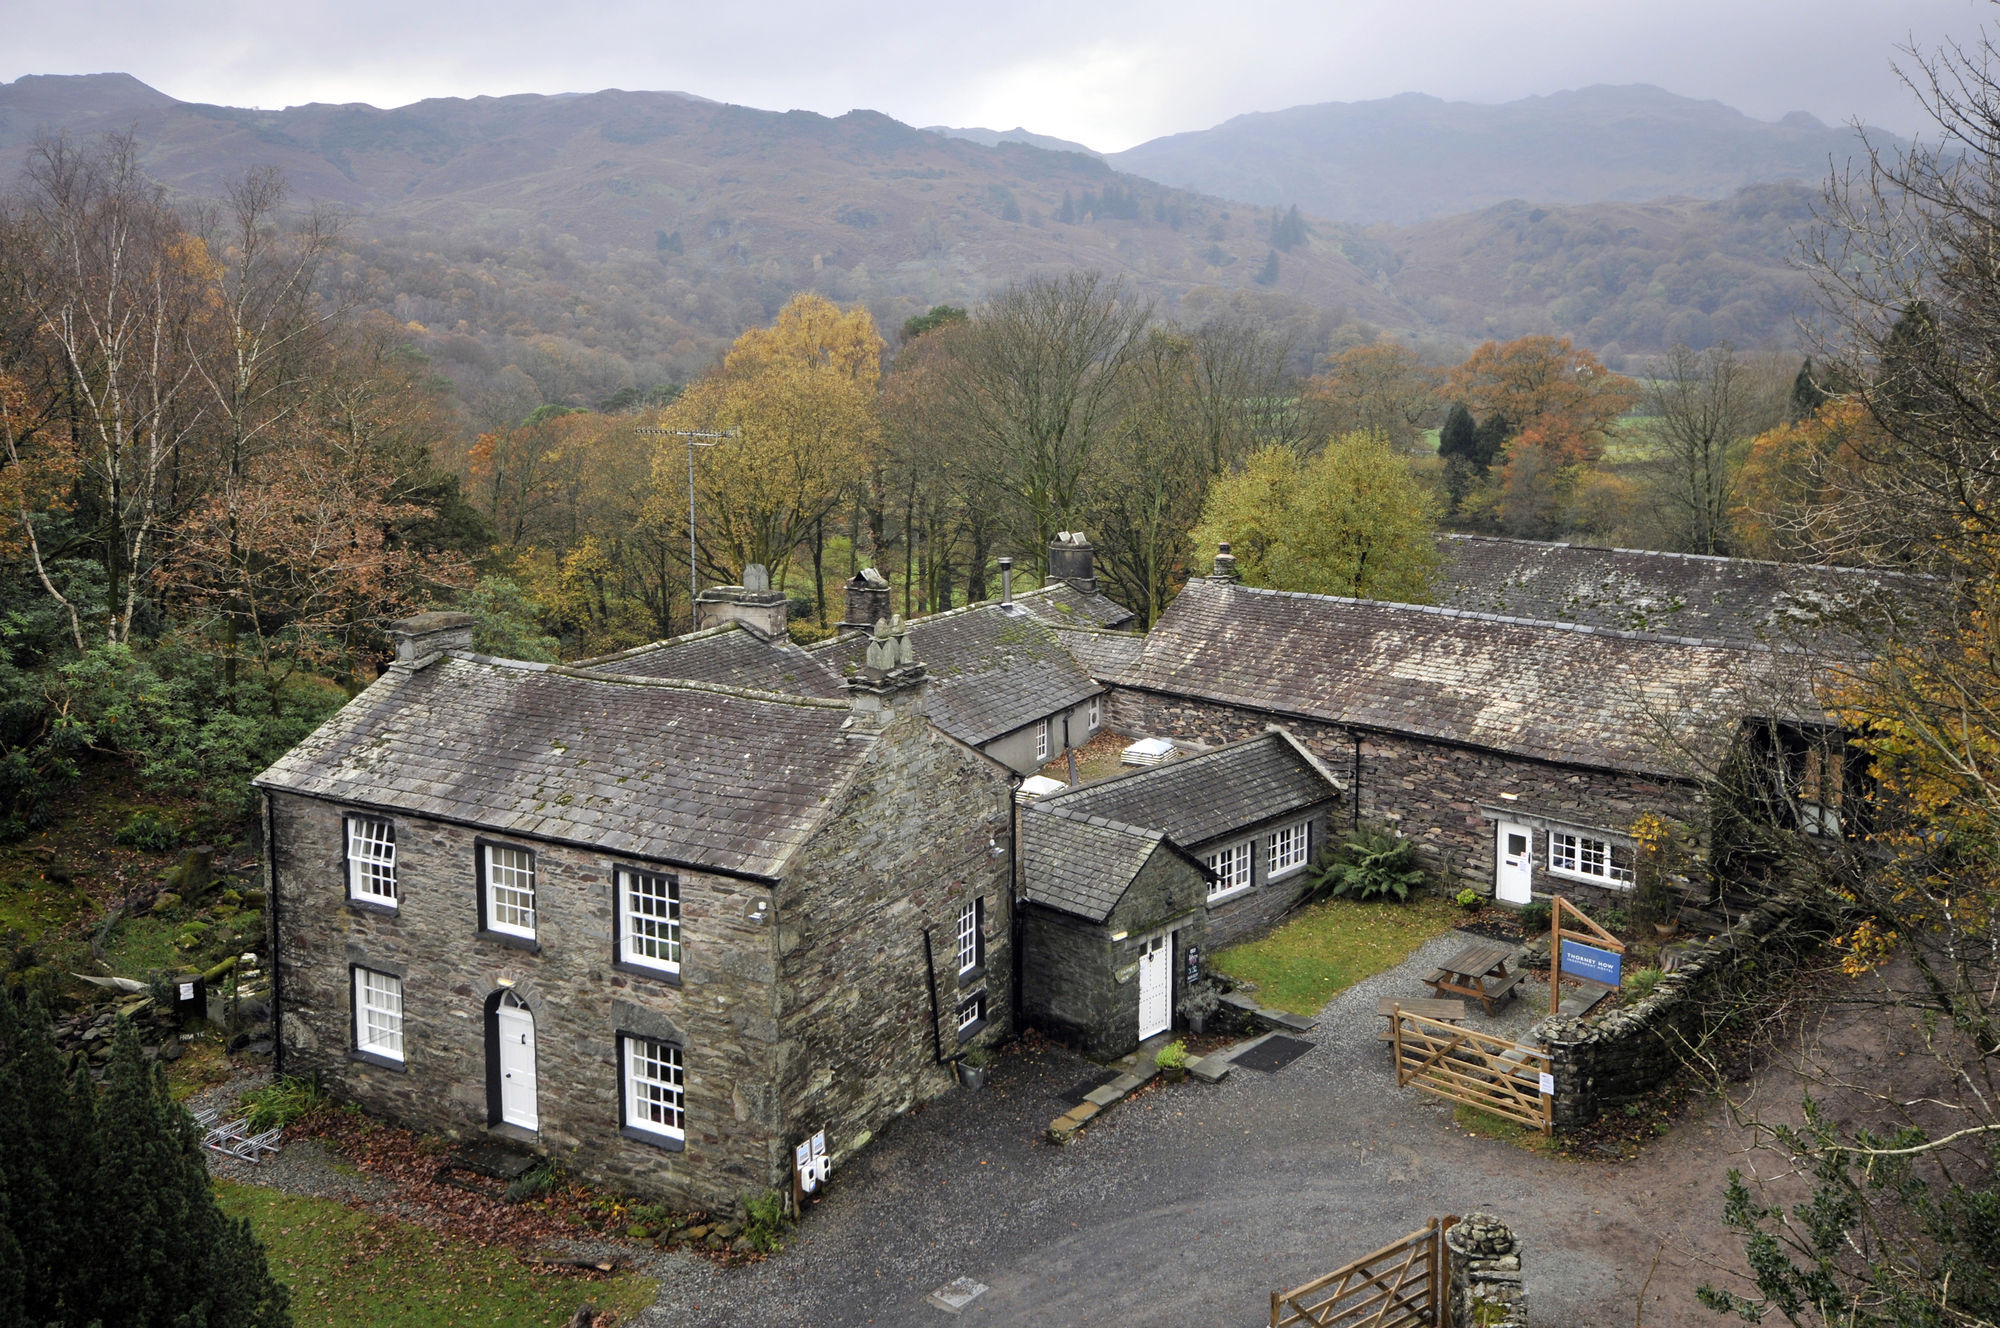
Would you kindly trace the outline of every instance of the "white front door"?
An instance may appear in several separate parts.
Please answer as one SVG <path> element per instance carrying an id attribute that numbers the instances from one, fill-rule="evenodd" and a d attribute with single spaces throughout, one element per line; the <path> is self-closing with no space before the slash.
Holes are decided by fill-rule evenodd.
<path id="1" fill-rule="evenodd" d="M 509 992 L 502 999 L 497 1011 L 502 1121 L 530 1130 L 538 1130 L 535 1033 L 532 1013 Z"/>
<path id="2" fill-rule="evenodd" d="M 1532 832 L 1529 826 L 1502 821 L 1497 823 L 1495 895 L 1499 902 L 1525 906 L 1532 901 L 1533 862 L 1532 849 Z"/>
<path id="3" fill-rule="evenodd" d="M 1141 1041 L 1171 1028 L 1172 949 L 1170 934 L 1157 937 L 1145 943 L 1141 953 L 1139 965 L 1139 1037 Z"/>

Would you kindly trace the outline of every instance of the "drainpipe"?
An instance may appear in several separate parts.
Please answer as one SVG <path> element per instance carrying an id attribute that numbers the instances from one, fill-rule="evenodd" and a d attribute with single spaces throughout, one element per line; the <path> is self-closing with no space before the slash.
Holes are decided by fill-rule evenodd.
<path id="1" fill-rule="evenodd" d="M 1004 556 L 998 559 L 1001 576 L 1001 597 L 1000 602 L 1003 607 L 1012 605 L 1011 575 L 1013 562 L 1011 557 Z"/>
<path id="2" fill-rule="evenodd" d="M 265 957 L 270 977 L 270 994 L 273 1048 L 273 1075 L 275 1080 L 283 1075 L 284 1040 L 282 1034 L 281 968 L 278 943 L 281 929 L 280 894 L 275 844 L 275 813 L 273 799 L 268 792 L 263 795 L 265 817 L 264 853 L 267 882 L 267 904 L 270 928 L 267 938 L 267 953 Z"/>
<path id="3" fill-rule="evenodd" d="M 928 980 L 927 986 L 931 1013 L 931 1030 L 933 1034 L 935 1064 L 943 1065 L 945 1061 L 942 1052 L 939 1005 L 937 995 L 937 985 L 930 928 L 923 930 L 924 949 Z"/>
<path id="4" fill-rule="evenodd" d="M 1070 712 L 1065 712 L 1063 719 L 1064 742 L 1066 751 L 1068 784 L 1073 787 L 1078 783 L 1078 774 L 1075 750 L 1071 742 L 1070 731 Z"/>
<path id="5" fill-rule="evenodd" d="M 1362 737 L 1357 731 L 1354 736 L 1352 782 L 1353 790 L 1352 807 L 1353 828 L 1358 831 L 1361 807 L 1362 747 Z"/>
<path id="6" fill-rule="evenodd" d="M 1010 893 L 1010 1033 L 1018 1034 L 1024 1026 L 1022 1015 L 1024 963 L 1023 935 L 1024 925 L 1020 877 L 1019 830 L 1021 810 L 1016 794 L 1024 779 L 1016 774 L 1011 780 L 1008 796 L 1009 815 Z"/>

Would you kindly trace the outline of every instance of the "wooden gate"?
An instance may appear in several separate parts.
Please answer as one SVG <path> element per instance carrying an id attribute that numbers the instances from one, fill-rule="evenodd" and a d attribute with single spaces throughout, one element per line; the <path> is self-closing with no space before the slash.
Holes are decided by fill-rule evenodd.
<path id="1" fill-rule="evenodd" d="M 1448 1267 L 1442 1234 L 1459 1219 L 1448 1215 L 1376 1251 L 1293 1290 L 1271 1294 L 1270 1328 L 1309 1325 L 1313 1328 L 1437 1328 L 1447 1322 L 1449 1300 L 1447 1290 Z"/>
<path id="2" fill-rule="evenodd" d="M 1547 1053 L 1509 1040 L 1396 1009 L 1392 1016 L 1393 1044 L 1398 1085 L 1420 1089 L 1547 1133 L 1552 1131 L 1552 1081 Z"/>

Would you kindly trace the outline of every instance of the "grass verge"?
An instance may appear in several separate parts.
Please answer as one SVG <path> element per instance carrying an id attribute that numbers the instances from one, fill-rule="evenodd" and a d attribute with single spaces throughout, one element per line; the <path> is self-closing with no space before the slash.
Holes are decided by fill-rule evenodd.
<path id="1" fill-rule="evenodd" d="M 1557 1140 L 1523 1124 L 1464 1104 L 1457 1104 L 1453 1110 L 1453 1123 L 1468 1133 L 1513 1144 L 1529 1151 L 1554 1155 L 1562 1151 Z"/>
<path id="2" fill-rule="evenodd" d="M 1256 983 L 1259 1003 L 1299 1014 L 1314 1014 L 1335 994 L 1356 982 L 1399 965 L 1424 942 L 1453 927 L 1461 913 L 1450 901 L 1425 898 L 1405 903 L 1332 900 L 1310 905 L 1265 937 L 1221 951 L 1214 957 L 1214 967 L 1230 977 Z"/>
<path id="3" fill-rule="evenodd" d="M 584 1300 L 628 1323 L 655 1299 L 655 1282 L 631 1272 L 593 1279 L 575 1273 L 540 1272 L 520 1262 L 509 1249 L 476 1245 L 419 1227 L 367 1214 L 335 1202 L 219 1179 L 215 1185 L 220 1206 L 232 1217 L 247 1217 L 267 1250 L 273 1274 L 292 1288 L 294 1323 L 300 1328 L 537 1328 L 565 1325 Z"/>

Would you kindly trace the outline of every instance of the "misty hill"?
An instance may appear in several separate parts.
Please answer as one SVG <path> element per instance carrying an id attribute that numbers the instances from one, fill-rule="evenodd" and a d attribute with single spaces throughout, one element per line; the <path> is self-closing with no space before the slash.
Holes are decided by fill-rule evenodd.
<path id="1" fill-rule="evenodd" d="M 1827 126 L 1808 113 L 1795 112 L 1774 123 L 1756 120 L 1718 102 L 1684 98 L 1653 86 L 1597 86 L 1494 105 L 1453 102 L 1414 93 L 1373 101 L 1321 104 L 1239 116 L 1213 128 L 1156 139 L 1107 157 L 1117 168 L 1187 189 L 1268 206 L 1296 205 L 1311 213 L 1353 223 L 1407 223 L 1521 199 L 1543 206 L 1684 196 L 1714 201 L 1748 185 L 1791 180 L 1817 185 L 1827 174 L 1829 160 L 1843 162 L 1860 151 L 1853 129 Z M 1899 141 L 1883 130 L 1879 141 Z"/>
<path id="2" fill-rule="evenodd" d="M 1560 208 L 1507 205 L 1409 227 L 1358 227 L 1308 217 L 1304 237 L 1277 235 L 1278 214 L 1121 173 L 1094 156 L 1004 140 L 988 145 L 913 128 L 868 110 L 835 117 L 723 105 L 684 94 L 609 91 L 580 95 L 430 100 L 394 110 L 317 104 L 270 112 L 181 103 L 123 75 L 25 78 L 0 87 L 0 182 L 11 181 L 43 131 L 137 130 L 147 171 L 179 194 L 213 197 L 250 166 L 284 169 L 297 197 L 334 203 L 347 214 L 336 278 L 348 296 L 389 313 L 466 392 L 590 403 L 623 387 L 686 379 L 746 326 L 766 320 L 801 288 L 869 307 L 886 328 L 935 302 L 972 303 L 1021 275 L 1083 266 L 1121 276 L 1169 313 L 1192 321 L 1228 309 L 1291 335 L 1302 357 L 1386 330 L 1461 344 L 1528 331 L 1558 331 L 1637 355 L 1661 350 L 1674 335 L 1755 345 L 1786 340 L 1805 295 L 1802 278 L 1786 269 L 1787 230 L 1806 193 L 1736 205 L 1693 202 Z"/>
<path id="3" fill-rule="evenodd" d="M 1018 142 L 1054 151 L 1071 151 L 1093 156 L 1103 155 L 1083 144 L 1053 136 L 1033 132 L 1019 126 L 1012 130 L 998 131 L 975 127 L 954 127 L 938 125 L 926 127 L 927 131 L 988 146 L 995 146 L 1004 142 Z"/>

